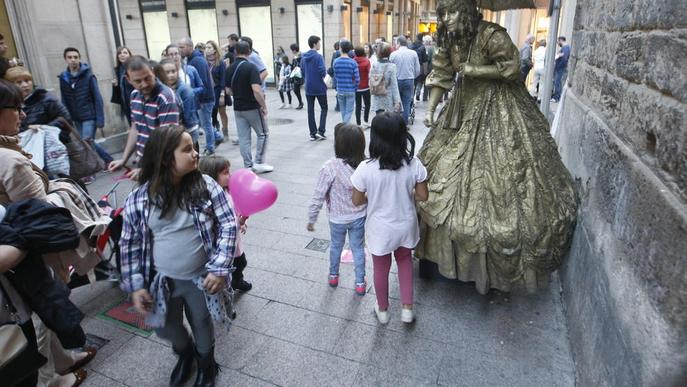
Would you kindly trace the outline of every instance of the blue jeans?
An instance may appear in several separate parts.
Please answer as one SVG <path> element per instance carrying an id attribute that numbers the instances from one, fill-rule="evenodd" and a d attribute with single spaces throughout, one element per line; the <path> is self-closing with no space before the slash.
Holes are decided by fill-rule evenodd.
<path id="1" fill-rule="evenodd" d="M 337 92 L 337 101 L 339 105 L 343 123 L 348 123 L 352 117 L 355 105 L 355 92 L 347 93 L 349 92 Z"/>
<path id="2" fill-rule="evenodd" d="M 198 112 L 199 113 L 200 125 L 204 131 L 205 135 L 206 146 L 206 150 L 214 152 L 215 146 L 215 129 L 212 124 L 212 113 L 214 106 L 214 102 L 209 102 L 205 103 L 201 103 Z"/>
<path id="3" fill-rule="evenodd" d="M 398 84 L 399 92 L 403 109 L 402 115 L 405 122 L 407 123 L 411 107 L 412 100 L 414 95 L 414 79 L 407 79 L 403 80 L 398 80 Z"/>
<path id="4" fill-rule="evenodd" d="M 365 281 L 365 253 L 364 248 L 365 216 L 346 224 L 338 224 L 330 222 L 330 236 L 331 240 L 330 251 L 330 274 L 339 274 L 339 268 L 342 251 L 345 242 L 346 232 L 349 236 L 349 245 L 354 259 L 356 283 L 361 283 Z"/>
<path id="5" fill-rule="evenodd" d="M 564 77 L 567 75 L 567 68 L 563 68 L 559 69 L 555 69 L 554 72 L 553 90 L 552 97 L 555 101 L 559 101 L 561 97 L 563 82 Z"/>
<path id="6" fill-rule="evenodd" d="M 92 144 L 96 152 L 103 161 L 105 161 L 107 167 L 108 164 L 113 161 L 112 156 L 103 148 L 99 144 L 95 142 L 95 137 L 96 131 L 95 120 L 89 120 L 85 121 L 74 121 L 77 130 L 82 139 L 87 140 Z"/>

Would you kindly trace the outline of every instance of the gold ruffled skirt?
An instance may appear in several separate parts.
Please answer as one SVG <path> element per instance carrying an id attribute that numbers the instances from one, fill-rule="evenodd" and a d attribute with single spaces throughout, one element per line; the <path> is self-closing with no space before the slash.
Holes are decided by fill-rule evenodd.
<path id="1" fill-rule="evenodd" d="M 551 273 L 559 267 L 568 249 L 576 221 L 577 200 L 571 177 L 561 160 L 547 122 L 523 86 L 515 83 L 470 80 L 462 83 L 472 96 L 466 99 L 458 90 L 440 112 L 435 126 L 427 136 L 419 155 L 428 170 L 429 200 L 418 205 L 421 222 L 421 240 L 416 251 L 416 256 L 436 263 L 441 274 L 446 277 L 475 282 L 477 290 L 484 295 L 491 288 L 507 291 L 523 286 L 532 291 L 547 285 Z"/>

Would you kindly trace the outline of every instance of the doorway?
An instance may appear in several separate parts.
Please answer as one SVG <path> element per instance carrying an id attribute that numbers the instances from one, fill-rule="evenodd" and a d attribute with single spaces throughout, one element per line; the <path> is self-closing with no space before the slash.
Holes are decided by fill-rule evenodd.
<path id="1" fill-rule="evenodd" d="M 266 66 L 268 72 L 268 76 L 266 82 L 271 83 L 275 82 L 275 76 L 272 64 L 274 56 L 273 39 L 271 15 L 271 7 L 268 5 L 256 5 L 252 4 L 242 5 L 238 2 L 238 14 L 240 35 L 250 37 L 253 41 L 253 49 L 259 54 Z"/>

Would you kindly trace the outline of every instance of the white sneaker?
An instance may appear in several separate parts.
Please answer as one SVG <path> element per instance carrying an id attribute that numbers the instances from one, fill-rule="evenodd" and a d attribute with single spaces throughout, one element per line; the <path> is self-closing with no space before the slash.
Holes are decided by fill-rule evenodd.
<path id="1" fill-rule="evenodd" d="M 286 106 L 283 102 L 279 107 L 279 109 L 284 109 Z"/>
<path id="2" fill-rule="evenodd" d="M 362 129 L 366 129 L 370 128 L 370 126 L 369 122 L 365 121 L 364 120 L 362 127 L 364 128 Z"/>
<path id="3" fill-rule="evenodd" d="M 231 138 L 231 143 L 234 145 L 239 145 L 239 141 L 238 138 Z"/>
<path id="4" fill-rule="evenodd" d="M 401 313 L 401 321 L 405 323 L 412 323 L 414 320 L 414 311 L 415 310 L 411 309 L 402 308 Z"/>
<path id="5" fill-rule="evenodd" d="M 252 166 L 253 173 L 254 172 L 258 174 L 269 172 L 272 172 L 274 169 L 274 167 L 270 165 L 266 164 L 257 164 L 257 163 Z"/>
<path id="6" fill-rule="evenodd" d="M 376 304 L 375 303 L 374 310 L 379 322 L 382 324 L 387 324 L 389 321 L 389 316 L 388 311 L 380 311 L 378 305 Z"/>

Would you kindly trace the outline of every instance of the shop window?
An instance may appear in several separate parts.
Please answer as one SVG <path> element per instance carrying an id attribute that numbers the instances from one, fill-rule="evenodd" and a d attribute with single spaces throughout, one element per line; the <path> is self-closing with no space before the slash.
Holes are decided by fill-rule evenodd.
<path id="1" fill-rule="evenodd" d="M 267 82 L 274 82 L 275 78 L 272 64 L 275 53 L 273 46 L 273 39 L 270 5 L 251 5 L 243 6 L 239 5 L 238 9 L 239 21 L 240 35 L 250 37 L 253 41 L 253 49 L 258 52 L 261 58 L 267 67 L 268 74 Z"/>
<path id="2" fill-rule="evenodd" d="M 165 0 L 140 0 L 140 4 L 142 15 L 147 48 L 148 52 L 148 57 L 151 59 L 159 60 L 162 52 L 171 41 Z"/>
<path id="3" fill-rule="evenodd" d="M 219 44 L 218 36 L 217 19 L 215 1 L 186 0 L 186 5 L 189 29 L 190 35 L 194 43 L 205 42 L 211 40 Z"/>
<path id="4" fill-rule="evenodd" d="M 387 42 L 392 43 L 393 31 L 393 16 L 391 15 L 387 15 L 387 25 L 386 36 Z"/>
<path id="5" fill-rule="evenodd" d="M 369 6 L 363 4 L 362 8 L 362 12 L 358 12 L 359 24 L 359 43 L 362 45 L 368 42 L 370 37 L 369 36 L 369 26 L 370 22 L 369 17 Z"/>
<path id="6" fill-rule="evenodd" d="M 316 3 L 296 3 L 298 44 L 301 52 L 305 52 L 309 50 L 308 42 L 308 38 L 313 35 L 323 38 L 323 18 L 322 5 L 321 1 Z M 320 48 L 319 53 L 323 54 L 323 47 Z"/>
<path id="7" fill-rule="evenodd" d="M 341 11 L 342 22 L 343 26 L 343 35 L 337 38 L 337 39 L 341 38 L 345 38 L 352 42 L 352 15 L 351 4 L 350 0 L 344 2 L 343 7 L 344 5 L 345 9 Z"/>

